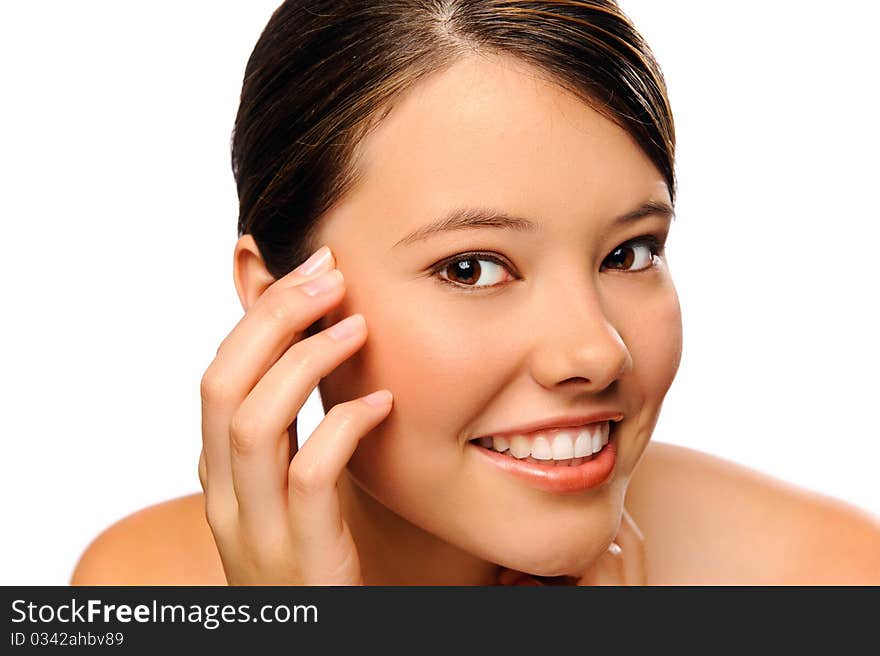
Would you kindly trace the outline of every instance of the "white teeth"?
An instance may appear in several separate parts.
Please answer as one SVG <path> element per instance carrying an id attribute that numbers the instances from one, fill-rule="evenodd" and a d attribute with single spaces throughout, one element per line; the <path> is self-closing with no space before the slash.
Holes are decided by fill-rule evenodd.
<path id="1" fill-rule="evenodd" d="M 592 454 L 592 432 L 588 429 L 583 429 L 578 432 L 574 447 L 574 457 L 585 457 Z"/>
<path id="2" fill-rule="evenodd" d="M 560 433 L 554 437 L 551 447 L 553 460 L 565 460 L 574 457 L 574 435 L 571 433 Z"/>
<path id="3" fill-rule="evenodd" d="M 553 455 L 549 441 L 544 436 L 538 436 L 533 441 L 531 445 L 531 457 L 532 457 L 538 460 L 548 460 L 553 459 Z"/>
<path id="4" fill-rule="evenodd" d="M 476 440 L 482 446 L 500 453 L 506 452 L 510 455 L 519 459 L 530 459 L 530 461 L 544 461 L 569 462 L 573 465 L 579 464 L 581 460 L 587 458 L 600 451 L 609 441 L 610 422 L 606 421 L 583 428 L 541 433 L 531 436 L 521 435 L 484 437 Z"/>
<path id="5" fill-rule="evenodd" d="M 600 430 L 593 433 L 591 441 L 592 448 L 592 452 L 597 453 L 601 449 L 602 445 Z"/>
<path id="6" fill-rule="evenodd" d="M 528 439 L 522 435 L 515 435 L 510 440 L 510 452 L 514 457 L 522 459 L 528 457 L 531 452 L 531 446 Z"/>

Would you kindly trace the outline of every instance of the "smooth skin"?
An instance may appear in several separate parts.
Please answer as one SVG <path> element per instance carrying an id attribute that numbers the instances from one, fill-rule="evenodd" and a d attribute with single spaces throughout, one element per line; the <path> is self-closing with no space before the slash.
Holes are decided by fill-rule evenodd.
<path id="1" fill-rule="evenodd" d="M 336 482 L 360 439 L 390 411 L 391 404 L 372 406 L 359 399 L 334 406 L 294 458 L 284 451 L 298 442 L 282 428 L 297 408 L 278 400 L 292 397 L 303 403 L 316 376 L 356 351 L 366 340 L 366 325 L 357 320 L 354 334 L 339 341 L 329 337 L 326 330 L 283 350 L 284 339 L 300 339 L 303 329 L 343 297 L 342 277 L 328 293 L 312 297 L 300 292 L 302 282 L 316 277 L 293 272 L 270 287 L 221 345 L 202 382 L 206 427 L 198 474 L 205 492 L 151 506 L 118 522 L 98 536 L 80 560 L 70 583 L 77 585 L 133 584 L 137 585 L 316 584 L 363 584 L 357 548 L 339 511 Z M 582 576 L 541 579 L 499 566 L 496 585 L 773 584 L 868 584 L 880 581 L 876 548 L 880 540 L 880 527 L 870 515 L 834 499 L 810 493 L 729 462 L 672 445 L 652 443 L 630 485 L 627 502 L 648 532 L 648 541 L 626 509 L 615 544 Z M 244 402 L 236 401 L 250 382 L 259 378 Z M 277 440 L 247 439 L 258 431 Z M 260 514 L 274 517 L 276 524 L 253 519 Z M 225 385 L 224 380 L 244 381 L 236 389 Z M 714 511 L 723 502 L 728 510 L 724 517 Z M 679 531 L 687 532 L 690 541 L 682 546 Z M 308 377 L 295 375 L 311 367 Z M 210 461 L 215 477 L 207 474 Z"/>
<path id="2" fill-rule="evenodd" d="M 364 344 L 367 333 L 363 316 L 353 315 L 304 340 L 305 329 L 343 299 L 343 277 L 326 246 L 317 251 L 318 267 L 311 276 L 295 271 L 270 286 L 222 344 L 202 380 L 204 446 L 199 464 L 199 477 L 205 494 L 207 519 L 217 543 L 227 582 L 231 585 L 364 585 L 359 556 L 349 526 L 341 514 L 337 483 L 359 443 L 392 409 L 392 396 L 384 391 L 333 406 L 301 449 L 296 449 L 295 419 L 316 384 Z M 577 577 L 577 585 L 644 583 L 643 556 L 639 532 L 627 515 L 616 542 L 591 569 Z M 525 584 L 515 570 L 499 567 L 498 584 Z M 348 325 L 342 335 L 333 335 L 343 323 Z"/>
<path id="3" fill-rule="evenodd" d="M 296 271 L 270 286 L 219 349 L 202 382 L 204 445 L 198 473 L 206 496 L 206 510 L 230 584 L 363 585 L 357 552 L 347 523 L 341 518 L 336 482 L 362 437 L 389 414 L 392 398 L 387 393 L 369 403 L 363 398 L 334 405 L 298 453 L 296 447 L 295 418 L 315 384 L 364 343 L 367 328 L 361 314 L 346 318 L 348 332 L 334 338 L 334 326 L 303 340 L 303 332 L 343 296 L 342 274 L 337 268 L 309 280 Z M 324 263 L 331 264 L 329 249 L 324 249 Z"/>
<path id="4" fill-rule="evenodd" d="M 474 56 L 420 83 L 361 144 L 358 164 L 367 175 L 322 218 L 316 239 L 330 249 L 325 271 L 271 278 L 249 234 L 235 244 L 235 284 L 246 314 L 225 339 L 202 379 L 203 452 L 198 471 L 204 492 L 144 509 L 109 528 L 90 545 L 74 572 L 73 584 L 450 584 L 879 583 L 880 531 L 877 518 L 847 504 L 803 490 L 711 455 L 650 440 L 663 398 L 677 371 L 681 342 L 680 308 L 664 254 L 637 271 L 611 268 L 607 257 L 621 247 L 642 262 L 646 247 L 630 244 L 643 233 L 665 237 L 670 223 L 657 215 L 620 227 L 609 219 L 647 200 L 669 201 L 664 179 L 626 132 L 519 62 Z M 575 497 L 538 492 L 476 458 L 469 438 L 537 417 L 601 408 L 622 409 L 617 462 L 609 484 Z M 538 233 L 484 229 L 446 234 L 410 244 L 395 243 L 453 206 L 493 206 L 540 223 Z M 499 255 L 503 264 L 483 261 L 482 273 L 497 281 L 490 291 L 463 292 L 428 271 L 437 261 L 476 250 Z M 326 416 L 297 454 L 295 418 L 314 386 L 319 385 Z M 354 316 L 355 332 L 337 341 L 326 328 L 306 339 L 306 328 L 336 324 Z M 370 406 L 363 398 L 383 388 L 394 393 L 391 406 Z M 337 284 L 321 295 L 305 292 L 318 278 Z"/>

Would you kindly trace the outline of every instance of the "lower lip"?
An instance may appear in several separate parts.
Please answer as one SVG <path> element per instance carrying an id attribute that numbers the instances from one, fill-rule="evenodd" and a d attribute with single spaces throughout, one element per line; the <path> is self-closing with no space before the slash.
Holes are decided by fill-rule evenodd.
<path id="1" fill-rule="evenodd" d="M 552 464 L 546 465 L 524 461 L 472 443 L 468 445 L 477 451 L 492 464 L 543 491 L 557 493 L 574 493 L 597 487 L 607 480 L 614 468 L 616 457 L 616 441 L 613 428 L 608 443 L 590 460 L 575 466 L 556 466 Z"/>

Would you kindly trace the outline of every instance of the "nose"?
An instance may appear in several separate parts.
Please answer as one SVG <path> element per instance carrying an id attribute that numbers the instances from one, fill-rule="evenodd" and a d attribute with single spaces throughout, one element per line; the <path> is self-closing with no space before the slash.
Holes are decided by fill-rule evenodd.
<path id="1" fill-rule="evenodd" d="M 549 390 L 561 385 L 586 392 L 598 392 L 606 388 L 632 368 L 632 357 L 621 335 L 609 319 L 595 288 L 587 285 L 572 286 L 570 282 L 557 293 L 544 296 L 546 304 L 535 330 L 535 343 L 531 356 L 530 369 L 535 380 Z"/>

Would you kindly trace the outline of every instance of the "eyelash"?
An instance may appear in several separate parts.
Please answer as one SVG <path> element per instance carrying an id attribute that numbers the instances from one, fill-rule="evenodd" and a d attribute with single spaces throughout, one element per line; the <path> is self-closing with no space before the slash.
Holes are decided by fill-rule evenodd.
<path id="1" fill-rule="evenodd" d="M 504 283 L 478 286 L 458 283 L 438 275 L 451 265 L 464 261 L 473 260 L 487 260 L 504 267 L 512 274 L 511 267 L 506 261 L 491 253 L 478 251 L 465 253 L 446 259 L 433 266 L 430 270 L 430 275 L 434 276 L 438 281 L 466 293 L 478 293 L 482 290 L 495 289 Z M 652 258 L 652 264 L 642 269 L 631 271 L 612 269 L 624 273 L 641 273 L 650 271 L 657 265 L 653 263 L 653 258 L 664 254 L 665 245 L 661 239 L 655 235 L 643 235 L 621 244 L 613 249 L 612 253 L 622 248 L 633 246 L 647 246 L 650 250 Z"/>

